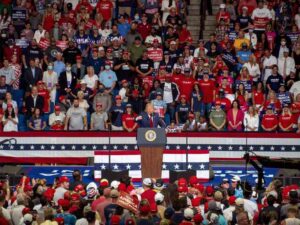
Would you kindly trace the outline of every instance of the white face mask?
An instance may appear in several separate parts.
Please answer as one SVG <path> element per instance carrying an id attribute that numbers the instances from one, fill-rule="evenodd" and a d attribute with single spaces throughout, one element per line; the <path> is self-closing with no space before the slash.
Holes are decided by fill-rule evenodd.
<path id="1" fill-rule="evenodd" d="M 5 35 L 7 34 L 3 33 L 0 35 L 4 38 L 7 36 Z"/>
<path id="2" fill-rule="evenodd" d="M 105 69 L 108 70 L 110 69 L 110 65 L 105 65 Z"/>
<path id="3" fill-rule="evenodd" d="M 66 67 L 66 71 L 69 71 L 67 72 L 71 71 L 71 67 Z"/>

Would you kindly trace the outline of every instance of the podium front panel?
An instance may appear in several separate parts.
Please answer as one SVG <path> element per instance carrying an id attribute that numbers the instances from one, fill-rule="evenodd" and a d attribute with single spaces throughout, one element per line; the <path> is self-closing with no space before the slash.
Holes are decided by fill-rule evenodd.
<path id="1" fill-rule="evenodd" d="M 137 135 L 137 142 L 138 146 L 165 146 L 167 142 L 166 133 L 165 134 L 165 129 L 161 128 L 138 128 Z"/>

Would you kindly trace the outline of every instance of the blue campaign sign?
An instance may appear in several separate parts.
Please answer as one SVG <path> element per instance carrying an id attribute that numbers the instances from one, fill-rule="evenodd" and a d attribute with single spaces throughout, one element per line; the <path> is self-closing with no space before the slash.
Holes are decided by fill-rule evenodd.
<path id="1" fill-rule="evenodd" d="M 248 181 L 251 185 L 255 185 L 255 181 L 258 177 L 257 172 L 253 167 L 248 167 L 247 169 L 247 173 L 245 166 L 235 166 L 227 167 L 213 166 L 214 174 L 214 178 L 212 182 L 214 186 L 215 185 L 219 185 L 225 177 L 229 180 L 234 176 L 238 176 L 240 177 L 242 181 Z M 274 175 L 275 176 L 279 169 L 275 168 L 264 168 L 264 172 L 265 186 L 269 184 L 273 179 Z"/>
<path id="2" fill-rule="evenodd" d="M 47 183 L 52 184 L 55 178 L 62 176 L 66 176 L 72 179 L 72 174 L 73 170 L 77 169 L 81 171 L 82 177 L 84 183 L 88 183 L 94 181 L 94 166 L 32 166 L 23 166 L 22 170 L 28 177 L 34 178 L 47 179 Z M 242 181 L 247 180 L 250 184 L 254 185 L 257 178 L 257 172 L 254 168 L 250 167 L 247 168 L 247 174 L 244 166 L 224 167 L 226 166 L 212 166 L 214 173 L 214 179 L 208 183 L 211 185 L 219 185 L 225 177 L 229 180 L 236 175 L 240 177 Z M 278 171 L 278 169 L 274 168 L 264 168 L 265 177 L 265 186 L 269 184 L 273 179 L 273 178 Z M 138 186 L 141 184 L 135 184 Z"/>
<path id="3" fill-rule="evenodd" d="M 52 184 L 56 177 L 65 176 L 69 177 L 72 181 L 72 174 L 73 170 L 77 169 L 81 171 L 83 182 L 86 183 L 92 182 L 94 179 L 94 167 L 92 166 L 22 166 L 22 171 L 28 176 L 32 178 L 46 179 L 48 184 Z"/>

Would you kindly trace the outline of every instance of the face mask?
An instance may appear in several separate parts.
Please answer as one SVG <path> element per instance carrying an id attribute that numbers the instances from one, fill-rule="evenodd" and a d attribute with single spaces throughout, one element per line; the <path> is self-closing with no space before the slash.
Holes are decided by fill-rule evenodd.
<path id="1" fill-rule="evenodd" d="M 48 66 L 48 68 L 47 66 L 48 70 L 53 70 L 53 66 Z"/>
<path id="2" fill-rule="evenodd" d="M 108 70 L 110 69 L 110 65 L 105 65 L 105 69 Z"/>
<path id="3" fill-rule="evenodd" d="M 100 88 L 99 91 L 99 93 L 103 93 L 105 89 L 104 88 Z"/>
<path id="4" fill-rule="evenodd" d="M 0 35 L 4 38 L 7 36 L 5 35 L 7 34 L 3 33 Z"/>
<path id="5" fill-rule="evenodd" d="M 134 18 L 135 20 L 139 20 L 139 16 L 137 15 L 135 15 Z"/>
<path id="6" fill-rule="evenodd" d="M 66 67 L 66 71 L 71 71 L 71 67 Z"/>
<path id="7" fill-rule="evenodd" d="M 281 45 L 285 45 L 287 43 L 285 41 L 281 41 Z"/>

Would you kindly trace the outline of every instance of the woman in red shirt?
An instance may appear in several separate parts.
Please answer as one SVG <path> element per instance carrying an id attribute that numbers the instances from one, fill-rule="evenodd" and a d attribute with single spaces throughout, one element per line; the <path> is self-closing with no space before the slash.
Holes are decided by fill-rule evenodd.
<path id="1" fill-rule="evenodd" d="M 242 123 L 243 125 L 244 113 L 242 110 L 240 110 L 239 102 L 236 100 L 235 99 L 232 103 L 231 108 L 227 113 L 228 131 L 241 131 L 243 130 Z"/>
<path id="2" fill-rule="evenodd" d="M 262 120 L 261 124 L 263 131 L 273 132 L 276 131 L 278 124 L 278 119 L 276 115 L 273 112 L 272 106 L 268 106 L 267 109 L 266 114 L 264 114 Z"/>
<path id="3" fill-rule="evenodd" d="M 136 121 L 136 118 L 137 114 L 133 112 L 131 104 L 127 104 L 126 107 L 126 111 L 122 116 L 122 123 L 124 130 L 128 131 L 129 132 L 135 131 L 137 129 L 138 125 Z"/>
<path id="4" fill-rule="evenodd" d="M 279 125 L 280 131 L 285 132 L 289 132 L 293 131 L 293 117 L 288 104 L 284 104 L 283 106 L 283 110 L 280 116 L 279 117 Z"/>
<path id="5" fill-rule="evenodd" d="M 47 7 L 49 8 L 47 9 L 44 15 L 42 25 L 43 23 L 43 27 L 46 31 L 50 32 L 54 26 L 54 14 L 51 7 Z"/>
<path id="6" fill-rule="evenodd" d="M 265 101 L 265 93 L 263 83 L 260 81 L 259 81 L 256 86 L 252 93 L 252 102 L 255 107 L 258 113 L 259 112 L 262 110 L 262 109 L 264 105 Z"/>

